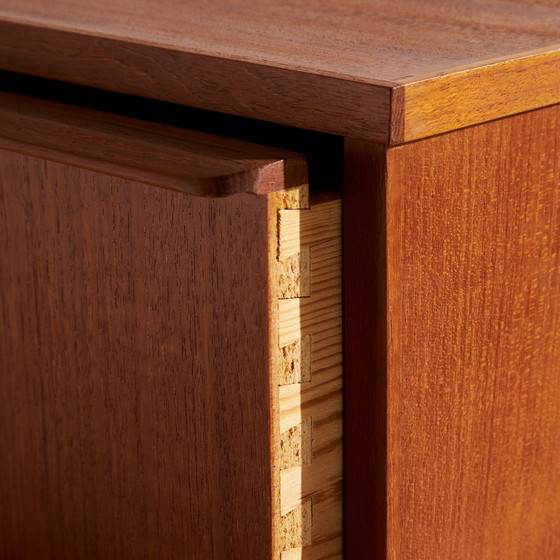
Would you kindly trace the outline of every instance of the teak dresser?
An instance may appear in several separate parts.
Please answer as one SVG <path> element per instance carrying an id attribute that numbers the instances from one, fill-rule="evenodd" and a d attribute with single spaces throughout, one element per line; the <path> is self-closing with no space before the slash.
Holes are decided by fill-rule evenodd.
<path id="1" fill-rule="evenodd" d="M 0 560 L 560 560 L 560 6 L 556 0 L 295 0 L 287 2 L 232 0 L 0 0 Z"/>

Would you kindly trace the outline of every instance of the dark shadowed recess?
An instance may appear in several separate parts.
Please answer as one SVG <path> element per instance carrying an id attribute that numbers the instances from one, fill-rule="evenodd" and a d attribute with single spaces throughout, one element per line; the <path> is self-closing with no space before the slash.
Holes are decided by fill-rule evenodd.
<path id="1" fill-rule="evenodd" d="M 0 89 L 11 92 L 112 113 L 164 124 L 220 135 L 297 152 L 304 154 L 308 160 L 310 190 L 336 189 L 340 193 L 343 182 L 343 141 L 341 137 L 322 133 L 199 109 L 77 85 L 0 70 Z"/>

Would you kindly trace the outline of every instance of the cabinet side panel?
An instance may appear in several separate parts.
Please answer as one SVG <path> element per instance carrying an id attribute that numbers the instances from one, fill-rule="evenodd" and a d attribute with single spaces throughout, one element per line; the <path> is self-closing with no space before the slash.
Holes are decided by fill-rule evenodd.
<path id="1" fill-rule="evenodd" d="M 225 199 L 203 199 L 23 155 L 0 150 L 0 368 L 0 557 L 27 560 L 62 558 L 232 560 L 271 558 L 270 403 L 268 314 L 267 197 L 235 195 Z"/>
<path id="2" fill-rule="evenodd" d="M 552 560 L 560 557 L 560 202 L 559 182 L 560 109 L 553 107 L 391 149 L 388 153 L 387 192 L 389 348 L 388 357 L 388 513 L 389 559 L 445 560 L 515 558 L 530 560 Z"/>
<path id="3" fill-rule="evenodd" d="M 343 203 L 345 320 L 345 362 L 346 424 L 345 435 L 346 471 L 345 475 L 346 501 L 346 552 L 348 560 L 381 559 L 385 557 L 386 543 L 386 372 L 386 284 L 385 147 L 367 142 L 347 139 L 345 148 L 346 176 Z"/>

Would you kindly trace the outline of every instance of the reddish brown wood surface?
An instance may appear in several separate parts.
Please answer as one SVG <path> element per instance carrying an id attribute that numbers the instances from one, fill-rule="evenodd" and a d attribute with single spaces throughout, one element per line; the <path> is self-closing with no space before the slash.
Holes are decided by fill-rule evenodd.
<path id="1" fill-rule="evenodd" d="M 0 557 L 28 560 L 72 558 L 196 560 L 269 559 L 271 552 L 270 408 L 268 314 L 267 198 L 244 194 L 221 199 L 204 199 L 6 151 L 0 151 L 0 436 Z"/>
<path id="2" fill-rule="evenodd" d="M 286 151 L 176 127 L 162 125 L 92 110 L 75 107 L 4 92 L 0 92 L 0 147 L 20 151 L 56 161 L 60 160 L 94 170 L 202 196 L 224 196 L 239 192 L 262 194 L 308 183 L 304 156 Z"/>
<path id="3" fill-rule="evenodd" d="M 347 532 L 349 560 L 386 558 L 400 560 L 523 558 L 529 560 L 553 560 L 560 557 L 560 272 L 559 268 L 560 200 L 558 195 L 560 108 L 553 107 L 391 149 L 387 152 L 385 178 L 381 159 L 359 143 L 350 142 L 347 150 L 358 166 L 353 172 L 374 190 L 386 191 L 386 229 L 381 241 L 376 239 L 384 198 L 350 197 L 345 204 L 369 203 L 369 215 L 361 210 L 361 220 L 349 225 L 353 208 L 347 208 L 346 229 L 355 239 L 360 229 L 372 245 L 362 242 L 363 266 L 355 252 L 346 255 L 346 274 L 363 275 L 370 281 L 347 283 L 347 311 L 348 476 L 362 477 L 349 483 Z M 383 360 L 375 350 L 383 333 L 378 316 L 378 297 L 387 300 L 386 381 L 382 370 Z M 383 285 L 375 268 L 379 243 L 386 243 L 386 292 L 374 295 Z M 375 478 L 381 460 L 387 467 L 386 492 L 380 496 Z M 385 459 L 379 414 L 386 407 L 386 452 Z M 378 524 L 385 499 L 387 517 L 384 531 Z M 370 510 L 365 497 L 355 501 L 361 484 L 362 495 L 369 495 Z M 361 413 L 350 409 L 360 402 Z"/>
<path id="4" fill-rule="evenodd" d="M 557 45 L 544 51 L 533 51 L 525 53 L 518 57 L 500 59 L 479 66 L 459 68 L 441 75 L 421 80 L 412 78 L 393 90 L 393 125 L 390 138 L 393 143 L 405 142 L 453 130 L 553 104 L 560 102 L 560 52 Z"/>
<path id="5" fill-rule="evenodd" d="M 343 225 L 345 314 L 345 380 L 346 406 L 345 456 L 346 528 L 345 548 L 348 560 L 385 559 L 386 501 L 386 312 L 386 289 L 385 150 L 383 146 L 366 142 L 347 141 L 345 157 L 346 172 Z"/>
<path id="6" fill-rule="evenodd" d="M 556 0 L 486 0 L 478 3 L 453 0 L 343 0 L 297 0 L 289 3 L 267 0 L 250 3 L 240 0 L 195 1 L 101 0 L 93 4 L 84 0 L 0 0 L 0 68 L 89 85 L 218 111 L 359 138 L 397 143 L 560 102 L 560 10 Z"/>

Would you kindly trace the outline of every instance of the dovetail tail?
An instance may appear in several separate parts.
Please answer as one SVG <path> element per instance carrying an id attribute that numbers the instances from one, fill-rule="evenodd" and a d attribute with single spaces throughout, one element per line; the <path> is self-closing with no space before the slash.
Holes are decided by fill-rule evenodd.
<path id="1" fill-rule="evenodd" d="M 312 420 L 309 416 L 300 424 L 291 428 L 282 434 L 280 443 L 281 449 L 281 453 L 279 465 L 280 470 L 310 464 L 312 459 Z"/>
<path id="2" fill-rule="evenodd" d="M 312 544 L 312 500 L 308 499 L 281 518 L 281 550 L 285 551 L 306 546 Z"/>
<path id="3" fill-rule="evenodd" d="M 277 213 L 277 247 L 271 246 L 275 268 L 273 293 L 276 299 L 274 310 L 276 321 L 273 333 L 275 349 L 274 403 L 279 417 L 275 434 L 274 478 L 278 491 L 275 513 L 275 560 L 300 560 L 304 557 L 342 559 L 342 363 L 341 340 L 342 336 L 340 226 L 340 200 L 323 199 L 309 209 L 298 209 L 293 200 L 282 199 L 282 203 L 273 210 Z"/>
<path id="4" fill-rule="evenodd" d="M 279 271 L 278 275 L 279 289 L 279 296 L 281 299 L 309 297 L 310 293 L 310 252 L 308 247 L 299 253 L 288 257 L 279 262 Z"/>
<path id="5" fill-rule="evenodd" d="M 311 381 L 311 336 L 307 335 L 302 339 L 297 340 L 293 343 L 281 348 L 282 356 L 282 369 L 279 380 L 279 385 L 285 385 L 309 382 Z"/>

